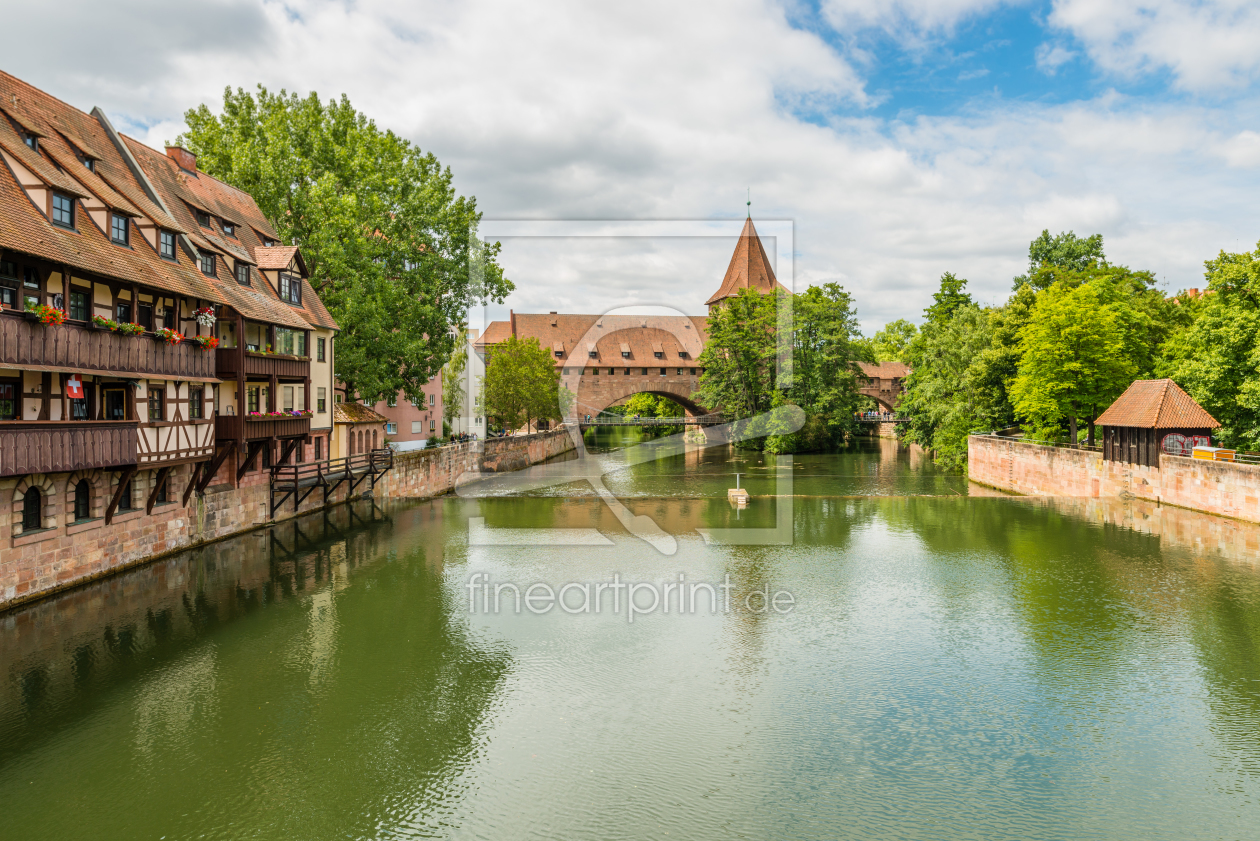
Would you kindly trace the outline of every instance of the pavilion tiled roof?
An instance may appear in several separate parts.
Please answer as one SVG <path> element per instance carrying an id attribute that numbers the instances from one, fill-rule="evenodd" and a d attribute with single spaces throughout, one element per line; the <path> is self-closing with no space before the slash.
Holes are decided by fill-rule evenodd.
<path id="1" fill-rule="evenodd" d="M 747 218 L 720 289 L 705 303 L 711 305 L 738 294 L 742 289 L 753 289 L 764 294 L 776 290 L 787 291 L 785 287 L 777 281 L 772 267 L 751 219 Z"/>
<path id="2" fill-rule="evenodd" d="M 1192 398 L 1170 379 L 1137 380 L 1095 421 L 1096 425 L 1156 429 L 1215 429 L 1221 425 Z"/>

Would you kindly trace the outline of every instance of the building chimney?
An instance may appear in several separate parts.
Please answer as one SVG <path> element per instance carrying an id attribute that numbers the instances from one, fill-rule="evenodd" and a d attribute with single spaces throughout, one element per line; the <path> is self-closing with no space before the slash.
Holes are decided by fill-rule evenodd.
<path id="1" fill-rule="evenodd" d="M 165 149 L 167 156 L 174 160 L 181 168 L 191 172 L 197 172 L 196 157 L 194 154 L 183 148 L 178 146 L 167 146 Z"/>

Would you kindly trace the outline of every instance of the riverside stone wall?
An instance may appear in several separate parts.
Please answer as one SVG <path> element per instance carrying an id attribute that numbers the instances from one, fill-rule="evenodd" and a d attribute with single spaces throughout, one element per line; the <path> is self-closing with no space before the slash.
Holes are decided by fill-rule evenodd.
<path id="1" fill-rule="evenodd" d="M 1098 452 L 1052 447 L 990 436 L 969 437 L 969 475 L 972 481 L 1024 495 L 1094 498 L 1133 498 L 1260 523 L 1260 466 L 1229 462 L 1214 462 L 1161 454 L 1159 468 L 1105 461 Z"/>
<path id="2" fill-rule="evenodd" d="M 117 513 L 110 524 L 103 523 L 110 474 L 98 471 L 90 480 L 101 485 L 94 491 L 93 520 L 73 522 L 73 489 L 81 474 L 38 475 L 0 481 L 0 507 L 9 514 L 0 518 L 0 610 L 182 550 L 348 501 L 350 487 L 343 483 L 325 502 L 322 490 L 314 490 L 296 510 L 291 499 L 270 519 L 270 484 L 267 472 L 246 474 L 237 488 L 226 482 L 210 486 L 201 498 L 194 494 L 185 508 L 179 501 L 192 469 L 186 465 L 171 471 L 170 484 L 172 502 L 156 505 L 150 514 L 141 509 Z M 561 429 L 537 434 L 395 454 L 395 466 L 372 487 L 369 479 L 355 488 L 355 497 L 370 490 L 376 498 L 426 498 L 450 492 L 460 474 L 485 470 L 496 472 L 530 466 L 575 448 L 567 430 Z M 22 504 L 27 488 L 38 487 L 43 497 L 47 529 L 21 534 Z M 147 497 L 150 470 L 137 475 L 137 498 Z"/>

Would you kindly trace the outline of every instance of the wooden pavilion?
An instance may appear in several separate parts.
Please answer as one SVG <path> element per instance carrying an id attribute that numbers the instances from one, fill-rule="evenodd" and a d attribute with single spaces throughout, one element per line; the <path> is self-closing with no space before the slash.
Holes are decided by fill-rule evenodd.
<path id="1" fill-rule="evenodd" d="M 1170 379 L 1135 381 L 1095 422 L 1103 428 L 1103 457 L 1107 460 L 1159 468 L 1160 451 L 1172 455 L 1191 456 L 1194 446 L 1210 446 L 1211 431 L 1221 426 L 1211 415 Z"/>

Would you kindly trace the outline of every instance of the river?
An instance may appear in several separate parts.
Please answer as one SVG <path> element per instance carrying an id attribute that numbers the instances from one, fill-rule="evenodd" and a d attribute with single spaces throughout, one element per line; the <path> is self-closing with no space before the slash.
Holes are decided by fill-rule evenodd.
<path id="1" fill-rule="evenodd" d="M 0 615 L 0 835 L 17 839 L 455 838 L 482 839 L 1239 839 L 1260 837 L 1260 529 L 1202 514 L 1121 501 L 1034 500 L 989 494 L 882 441 L 830 456 L 765 457 L 700 448 L 616 470 L 602 478 L 607 500 L 581 479 L 384 507 L 364 502 L 190 551 Z M 471 578 L 502 585 L 573 584 L 564 608 L 517 612 L 506 588 L 495 612 Z M 581 612 L 583 590 L 615 579 L 642 585 L 640 608 Z M 701 603 L 664 609 L 647 610 L 648 595 L 680 580 Z M 627 530 L 614 514 L 620 506 L 671 536 L 664 551 Z M 629 433 L 615 431 L 595 457 L 614 467 Z M 725 500 L 737 471 L 753 500 L 742 510 Z M 711 606 L 702 584 L 725 588 Z"/>

